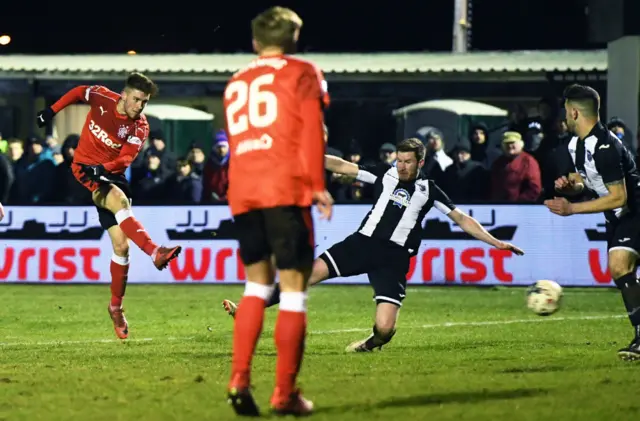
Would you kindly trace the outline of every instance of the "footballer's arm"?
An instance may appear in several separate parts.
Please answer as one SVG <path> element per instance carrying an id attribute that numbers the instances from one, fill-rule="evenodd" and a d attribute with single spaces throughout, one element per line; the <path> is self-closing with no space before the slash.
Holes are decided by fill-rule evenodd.
<path id="1" fill-rule="evenodd" d="M 497 239 L 492 235 L 474 218 L 464 213 L 460 209 L 456 208 L 446 215 L 463 230 L 478 240 L 482 241 L 496 248 L 504 250 L 510 250 L 519 255 L 525 254 L 522 250 L 515 246 Z"/>
<path id="2" fill-rule="evenodd" d="M 36 123 L 39 127 L 43 127 L 51 121 L 52 121 L 56 114 L 68 106 L 80 102 L 90 103 L 90 98 L 89 98 L 91 90 L 96 87 L 80 85 L 70 90 L 51 106 L 44 109 L 39 112 L 36 117 Z"/>
<path id="3" fill-rule="evenodd" d="M 608 143 L 606 148 L 601 146 L 593 156 L 594 163 L 597 171 L 601 175 L 602 181 L 605 185 L 609 194 L 603 196 L 593 200 L 569 204 L 567 214 L 583 214 L 598 213 L 616 209 L 624 206 L 627 202 L 627 196 L 625 180 L 625 176 L 621 162 L 621 156 L 615 144 Z"/>
<path id="4" fill-rule="evenodd" d="M 133 143 L 127 142 L 123 146 L 119 155 L 117 158 L 107 163 L 103 164 L 105 171 L 112 173 L 116 173 L 121 172 L 127 169 L 135 159 L 138 154 L 140 147 L 139 145 Z"/>
<path id="5" fill-rule="evenodd" d="M 79 102 L 83 102 L 88 103 L 90 94 L 91 86 L 82 85 L 74 88 L 69 91 L 65 94 L 57 101 L 51 106 L 52 111 L 56 114 L 68 106 Z"/>
<path id="6" fill-rule="evenodd" d="M 325 155 L 324 159 L 325 161 L 325 168 L 331 172 L 349 176 L 351 177 L 355 177 L 358 175 L 359 169 L 358 165 L 347 161 L 341 158 L 335 156 L 329 155 Z"/>
<path id="7" fill-rule="evenodd" d="M 625 205 L 627 201 L 627 196 L 625 180 L 623 179 L 613 181 L 605 184 L 609 194 L 596 199 L 583 202 L 573 203 L 570 206 L 571 210 L 570 211 L 571 214 L 581 214 L 598 213 L 616 209 Z"/>

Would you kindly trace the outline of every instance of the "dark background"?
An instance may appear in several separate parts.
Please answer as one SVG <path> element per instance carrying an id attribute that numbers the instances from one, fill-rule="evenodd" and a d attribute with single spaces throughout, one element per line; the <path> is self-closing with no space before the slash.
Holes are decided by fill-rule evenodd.
<path id="1" fill-rule="evenodd" d="M 151 5 L 136 2 L 122 3 L 108 2 L 100 8 L 101 4 L 78 3 L 74 6 L 59 2 L 18 4 L 12 1 L 0 9 L 0 33 L 12 36 L 12 43 L 0 48 L 0 54 L 121 53 L 131 50 L 141 53 L 171 53 L 250 52 L 250 21 L 257 13 L 274 4 L 292 7 L 304 20 L 300 49 L 307 52 L 390 51 L 450 51 L 452 43 L 453 0 L 407 0 L 364 2 L 354 0 L 332 1 L 309 0 L 272 2 L 235 0 L 235 2 L 169 3 L 165 6 L 158 2 Z M 471 50 L 570 49 L 604 48 L 603 44 L 590 43 L 588 35 L 586 8 L 587 0 L 473 0 L 471 12 Z"/>

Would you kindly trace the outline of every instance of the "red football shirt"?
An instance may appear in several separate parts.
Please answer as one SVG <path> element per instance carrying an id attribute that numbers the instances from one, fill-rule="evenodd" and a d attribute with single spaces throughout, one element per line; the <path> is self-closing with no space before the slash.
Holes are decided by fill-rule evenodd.
<path id="1" fill-rule="evenodd" d="M 271 208 L 278 206 L 312 206 L 312 192 L 324 191 L 324 168 L 323 107 L 328 105 L 329 99 L 322 73 L 311 63 L 292 57 L 283 55 L 258 57 L 244 69 L 236 73 L 227 84 L 224 94 L 224 105 L 230 148 L 228 200 L 233 216 L 255 209 Z"/>
<path id="2" fill-rule="evenodd" d="M 75 151 L 73 162 L 78 163 L 92 165 L 102 164 L 109 173 L 123 173 L 135 158 L 141 149 L 149 134 L 149 126 L 145 116 L 141 114 L 138 119 L 134 120 L 117 112 L 116 108 L 120 95 L 102 86 L 78 86 L 67 93 L 52 106 L 53 111 L 57 113 L 67 106 L 77 102 L 85 102 L 91 106 L 81 133 L 78 147 Z"/>

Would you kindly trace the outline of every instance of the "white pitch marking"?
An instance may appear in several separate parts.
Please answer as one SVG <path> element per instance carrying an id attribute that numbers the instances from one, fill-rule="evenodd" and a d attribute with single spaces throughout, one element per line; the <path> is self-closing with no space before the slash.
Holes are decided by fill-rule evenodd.
<path id="1" fill-rule="evenodd" d="M 560 321 L 602 320 L 627 317 L 623 315 L 607 315 L 605 316 L 591 316 L 569 317 L 544 317 L 529 319 L 501 320 L 489 321 L 465 322 L 448 322 L 436 324 L 428 324 L 416 326 L 402 326 L 402 329 L 425 329 L 472 326 L 487 326 L 500 325 L 549 322 Z M 309 332 L 313 334 L 329 334 L 370 331 L 370 329 L 352 329 L 345 329 L 329 330 Z"/>
<path id="2" fill-rule="evenodd" d="M 469 322 L 450 322 L 412 326 L 402 326 L 402 329 L 428 329 L 458 327 L 489 326 L 515 324 L 538 323 L 567 321 L 601 320 L 622 318 L 627 317 L 624 315 L 605 315 L 601 316 L 558 317 L 544 317 L 528 319 L 501 320 Z M 28 342 L 0 342 L 0 347 L 23 347 L 54 346 L 88 344 L 128 342 L 153 342 L 176 341 L 190 341 L 196 338 L 192 337 L 141 338 L 133 338 L 124 340 L 114 339 L 70 340 Z M 321 335 L 344 333 L 365 332 L 370 331 L 370 328 L 348 328 L 344 329 L 313 331 L 309 332 L 310 334 Z"/>

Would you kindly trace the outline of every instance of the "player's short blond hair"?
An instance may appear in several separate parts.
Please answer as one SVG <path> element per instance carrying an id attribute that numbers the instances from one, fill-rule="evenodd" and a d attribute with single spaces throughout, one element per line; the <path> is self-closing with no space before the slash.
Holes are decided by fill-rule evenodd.
<path id="1" fill-rule="evenodd" d="M 285 49 L 294 42 L 295 32 L 302 27 L 303 22 L 299 15 L 289 8 L 274 6 L 264 11 L 255 17 L 251 22 L 253 38 L 261 49 L 268 47 L 279 47 Z"/>

